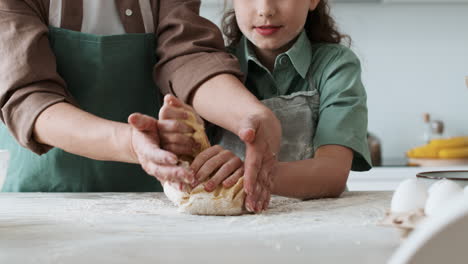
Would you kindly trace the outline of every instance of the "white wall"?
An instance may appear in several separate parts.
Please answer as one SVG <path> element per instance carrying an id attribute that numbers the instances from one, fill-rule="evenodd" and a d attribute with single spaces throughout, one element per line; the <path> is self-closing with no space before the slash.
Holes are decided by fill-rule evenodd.
<path id="1" fill-rule="evenodd" d="M 352 48 L 359 56 L 363 65 L 363 80 L 368 92 L 369 122 L 369 130 L 377 135 L 382 141 L 384 158 L 402 157 L 407 149 L 421 143 L 423 130 L 422 113 L 429 112 L 433 118 L 444 120 L 447 135 L 468 135 L 468 90 L 464 83 L 464 76 L 468 76 L 468 4 L 359 4 L 334 4 L 332 11 L 342 31 L 350 35 L 353 40 Z M 201 14 L 219 23 L 222 4 L 209 5 L 205 3 Z"/>

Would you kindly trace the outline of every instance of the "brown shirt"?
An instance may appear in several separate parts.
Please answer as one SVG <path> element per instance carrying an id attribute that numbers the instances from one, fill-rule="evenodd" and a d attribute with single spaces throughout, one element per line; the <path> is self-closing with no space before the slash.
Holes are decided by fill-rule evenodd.
<path id="1" fill-rule="evenodd" d="M 35 120 L 42 111 L 53 104 L 64 101 L 74 104 L 74 100 L 66 88 L 66 84 L 56 71 L 56 62 L 48 40 L 49 10 L 52 0 L 0 0 L 0 118 L 20 144 L 39 154 L 46 152 L 49 148 L 34 141 L 32 132 Z M 224 43 L 219 29 L 209 21 L 199 16 L 200 0 L 150 0 L 157 43 L 158 64 L 154 68 L 154 78 L 163 93 L 172 93 L 186 101 L 197 87 L 209 78 L 222 73 L 232 73 L 240 78 L 241 74 L 237 60 L 231 55 L 224 52 Z M 142 15 L 138 0 L 115 0 L 120 19 L 127 33 L 145 33 L 145 26 Z M 81 32 L 83 14 L 83 0 L 62 0 L 60 27 Z M 132 9 L 132 15 L 127 14 Z"/>

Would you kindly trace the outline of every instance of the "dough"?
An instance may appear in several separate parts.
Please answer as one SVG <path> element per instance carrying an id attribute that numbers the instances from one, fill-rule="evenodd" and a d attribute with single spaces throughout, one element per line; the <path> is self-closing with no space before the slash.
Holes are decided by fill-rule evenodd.
<path id="1" fill-rule="evenodd" d="M 244 207 L 245 194 L 243 190 L 243 177 L 231 188 L 225 188 L 221 185 L 216 188 L 213 192 L 206 192 L 202 184 L 189 191 L 181 191 L 174 185 L 169 182 L 164 183 L 164 192 L 171 201 L 178 206 L 180 212 L 199 215 L 240 215 L 245 212 Z"/>
<path id="2" fill-rule="evenodd" d="M 179 157 L 180 160 L 185 161 L 191 163 L 196 156 L 200 153 L 206 149 L 210 147 L 210 143 L 205 132 L 204 124 L 199 123 L 203 121 L 201 119 L 200 122 L 199 122 L 193 113 L 189 112 L 188 115 L 188 119 L 186 120 L 178 120 L 183 122 L 192 127 L 195 130 L 192 135 L 192 133 L 188 133 L 188 135 L 191 135 L 194 140 L 201 145 L 200 149 L 196 151 L 190 156 L 182 155 L 184 156 Z"/>
<path id="3" fill-rule="evenodd" d="M 178 207 L 180 212 L 199 215 L 239 215 L 246 212 L 244 207 L 245 193 L 243 189 L 243 177 L 241 177 L 235 185 L 230 188 L 224 188 L 221 184 L 212 192 L 206 192 L 202 183 L 192 189 L 189 185 L 183 185 L 183 189 L 181 192 L 176 184 L 169 182 L 165 182 L 163 186 L 165 195 Z M 195 151 L 192 156 L 183 156 L 179 157 L 181 165 L 189 167 L 195 156 L 211 146 L 205 132 L 204 126 L 197 121 L 197 119 L 193 113 L 189 113 L 189 118 L 186 120 L 179 120 L 193 127 L 195 131 L 192 136 L 196 142 L 200 143 L 201 147 L 200 150 Z"/>

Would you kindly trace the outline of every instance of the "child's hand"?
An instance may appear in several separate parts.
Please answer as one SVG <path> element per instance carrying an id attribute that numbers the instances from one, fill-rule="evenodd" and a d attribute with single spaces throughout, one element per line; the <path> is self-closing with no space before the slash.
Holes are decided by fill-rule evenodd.
<path id="1" fill-rule="evenodd" d="M 242 160 L 230 151 L 223 149 L 220 145 L 215 145 L 200 153 L 191 164 L 191 168 L 195 173 L 195 183 L 192 184 L 192 188 L 204 181 L 212 175 L 211 179 L 204 184 L 205 191 L 212 192 L 221 182 L 223 182 L 223 186 L 228 188 L 232 186 L 243 176 L 244 172 L 243 164 Z"/>
<path id="2" fill-rule="evenodd" d="M 161 144 L 162 148 L 178 155 L 192 155 L 194 151 L 199 149 L 200 145 L 193 139 L 189 133 L 193 133 L 195 130 L 185 123 L 177 120 L 184 120 L 188 119 L 188 113 L 190 112 L 194 113 L 199 123 L 203 125 L 203 120 L 196 114 L 194 109 L 188 105 L 185 104 L 175 97 L 171 95 L 166 95 L 164 98 L 164 104 L 159 113 L 159 119 L 158 125 Z"/>
<path id="3" fill-rule="evenodd" d="M 272 111 L 268 111 L 262 114 L 248 116 L 240 122 L 242 127 L 238 134 L 241 140 L 246 144 L 244 188 L 247 194 L 245 204 L 248 211 L 257 213 L 267 209 L 271 198 L 271 193 L 273 189 L 274 176 L 273 171 L 278 162 L 277 159 L 277 154 L 280 148 L 281 136 L 281 124 Z"/>

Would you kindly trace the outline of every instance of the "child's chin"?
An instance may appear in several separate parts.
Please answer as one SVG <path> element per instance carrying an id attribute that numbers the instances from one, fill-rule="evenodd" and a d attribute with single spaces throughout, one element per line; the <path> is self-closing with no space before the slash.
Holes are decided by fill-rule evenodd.
<path id="1" fill-rule="evenodd" d="M 259 49 L 273 51 L 282 49 L 283 46 L 281 42 L 279 41 L 274 41 L 268 40 L 270 41 L 259 42 L 261 43 L 255 43 L 255 44 Z"/>

